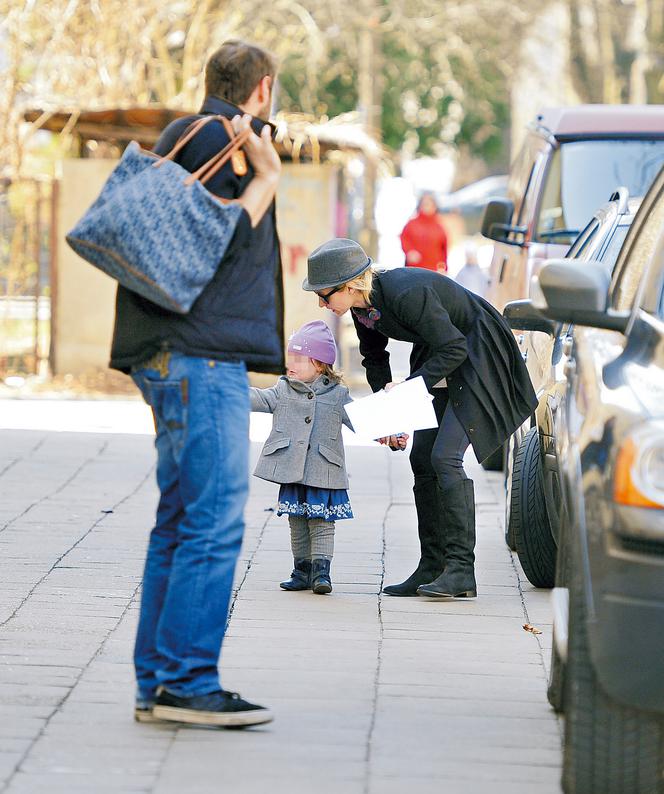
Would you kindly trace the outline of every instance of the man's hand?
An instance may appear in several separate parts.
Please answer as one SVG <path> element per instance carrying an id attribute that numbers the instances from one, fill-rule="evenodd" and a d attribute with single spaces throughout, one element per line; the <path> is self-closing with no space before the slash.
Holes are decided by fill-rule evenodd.
<path id="1" fill-rule="evenodd" d="M 252 131 L 243 148 L 253 167 L 256 176 L 278 179 L 281 169 L 281 162 L 272 142 L 270 126 L 266 124 L 262 129 L 260 137 Z M 236 134 L 251 128 L 251 117 L 248 113 L 241 117 L 236 115 L 232 120 L 232 125 Z"/>
<path id="2" fill-rule="evenodd" d="M 395 387 L 399 385 L 404 381 L 398 381 L 396 382 L 392 382 L 388 383 L 383 387 L 385 392 L 388 392 Z"/>
<path id="3" fill-rule="evenodd" d="M 250 218 L 252 227 L 256 227 L 270 206 L 276 192 L 281 168 L 281 163 L 278 155 L 272 143 L 269 125 L 264 125 L 259 138 L 253 131 L 243 146 L 254 170 L 254 176 L 242 195 L 238 200 L 248 213 Z M 246 114 L 241 117 L 236 115 L 232 120 L 233 130 L 238 133 L 245 129 L 250 128 L 251 116 Z"/>

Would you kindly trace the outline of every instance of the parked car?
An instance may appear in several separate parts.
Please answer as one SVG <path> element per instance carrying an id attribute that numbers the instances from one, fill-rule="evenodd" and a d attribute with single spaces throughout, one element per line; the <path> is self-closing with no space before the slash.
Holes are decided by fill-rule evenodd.
<path id="1" fill-rule="evenodd" d="M 581 105 L 544 109 L 528 127 L 524 142 L 511 166 L 505 198 L 495 198 L 487 203 L 482 221 L 482 234 L 494 242 L 487 299 L 501 311 L 508 301 L 527 298 L 530 281 L 546 259 L 563 255 L 595 210 L 618 185 L 624 185 L 632 196 L 643 195 L 664 162 L 664 106 L 608 105 Z M 507 464 L 507 449 L 500 449 L 482 465 L 488 470 L 503 470 Z"/>
<path id="2" fill-rule="evenodd" d="M 444 194 L 435 194 L 440 212 L 444 214 L 453 213 L 459 215 L 464 223 L 463 229 L 465 237 L 479 234 L 484 211 L 487 201 L 491 198 L 506 196 L 508 178 L 507 175 L 493 175 L 464 186 L 452 193 Z"/>
<path id="3" fill-rule="evenodd" d="M 562 510 L 554 595 L 554 632 L 549 697 L 555 708 L 565 710 L 563 785 L 566 794 L 639 794 L 662 791 L 664 776 L 664 573 L 664 168 L 644 199 L 621 250 L 612 277 L 601 262 L 587 262 L 583 268 L 567 260 L 548 262 L 537 279 L 541 294 L 531 308 L 533 319 L 537 308 L 555 322 L 574 323 L 576 328 L 566 367 L 567 383 L 564 405 L 556 414 L 555 444 L 560 476 Z"/>
<path id="4" fill-rule="evenodd" d="M 608 105 L 582 105 L 544 109 L 528 127 L 525 140 L 510 169 L 506 197 L 487 202 L 482 224 L 482 234 L 495 241 L 488 300 L 501 310 L 508 301 L 527 298 L 531 278 L 546 259 L 563 255 L 596 209 L 618 185 L 624 185 L 632 196 L 643 196 L 664 163 L 664 106 Z"/>
<path id="5" fill-rule="evenodd" d="M 573 326 L 565 323 L 556 323 L 546 318 L 531 318 L 531 302 L 514 301 L 506 305 L 503 313 L 514 330 L 538 397 L 539 403 L 532 423 L 519 429 L 507 445 L 505 473 L 505 515 L 506 541 L 511 548 L 516 550 L 527 578 L 535 587 L 553 587 L 560 518 L 560 489 L 557 459 L 555 453 L 555 424 L 566 386 L 565 368 L 573 337 Z M 625 188 L 620 188 L 593 216 L 568 252 L 566 256 L 581 268 L 590 260 L 601 261 L 610 273 L 613 267 L 640 202 L 637 198 L 630 200 Z"/>

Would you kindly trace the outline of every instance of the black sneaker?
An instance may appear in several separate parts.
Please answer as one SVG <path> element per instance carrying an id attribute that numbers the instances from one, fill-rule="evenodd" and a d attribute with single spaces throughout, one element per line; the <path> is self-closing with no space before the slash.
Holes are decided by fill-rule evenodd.
<path id="1" fill-rule="evenodd" d="M 138 699 L 137 697 L 134 710 L 134 717 L 135 721 L 143 723 L 154 723 L 159 721 L 153 715 L 154 700 L 150 699 Z"/>
<path id="2" fill-rule="evenodd" d="M 192 724 L 225 727 L 242 727 L 268 723 L 275 717 L 269 709 L 243 700 L 238 693 L 220 690 L 204 695 L 187 697 L 177 696 L 162 689 L 158 695 L 152 713 L 154 718 L 164 720 Z"/>

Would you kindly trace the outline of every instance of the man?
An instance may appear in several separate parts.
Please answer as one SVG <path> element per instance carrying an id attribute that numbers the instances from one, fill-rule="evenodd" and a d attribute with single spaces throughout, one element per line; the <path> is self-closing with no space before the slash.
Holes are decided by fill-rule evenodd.
<path id="1" fill-rule="evenodd" d="M 417 213 L 405 226 L 400 236 L 402 248 L 405 254 L 405 266 L 410 267 L 420 267 L 443 273 L 447 273 L 447 237 L 441 221 L 435 198 L 431 193 L 424 193 L 418 204 Z"/>
<path id="2" fill-rule="evenodd" d="M 160 499 L 148 549 L 134 659 L 137 679 L 136 719 L 140 721 L 168 720 L 220 726 L 245 726 L 271 721 L 271 712 L 221 688 L 217 666 L 228 613 L 234 573 L 244 530 L 243 512 L 248 491 L 248 426 L 250 413 L 247 370 L 283 374 L 283 296 L 281 267 L 273 201 L 280 165 L 263 118 L 269 112 L 276 65 L 269 53 L 239 41 L 228 41 L 210 57 L 205 71 L 206 97 L 199 116 L 176 120 L 164 130 L 154 149 L 159 155 L 168 152 L 195 118 L 214 113 L 232 119 L 236 132 L 250 124 L 255 133 L 244 147 L 248 160 L 241 154 L 227 163 L 205 186 L 221 198 L 238 200 L 244 209 L 230 245 L 214 277 L 186 316 L 172 313 L 119 286 L 110 366 L 131 374 L 153 411 L 156 425 L 157 473 Z M 229 142 L 223 123 L 215 120 L 204 127 L 176 158 L 185 169 L 193 172 Z"/>

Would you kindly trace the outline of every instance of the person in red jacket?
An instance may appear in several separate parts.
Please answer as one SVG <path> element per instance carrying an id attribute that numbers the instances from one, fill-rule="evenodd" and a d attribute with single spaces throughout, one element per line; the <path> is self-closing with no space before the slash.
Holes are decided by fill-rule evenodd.
<path id="1" fill-rule="evenodd" d="M 406 256 L 406 266 L 413 266 L 425 268 L 443 273 L 447 273 L 447 237 L 439 216 L 437 205 L 434 196 L 427 192 L 421 198 L 418 204 L 417 213 L 405 226 L 400 236 L 402 248 Z"/>

